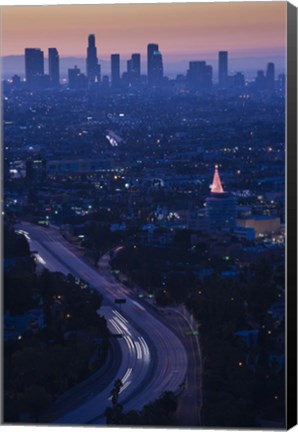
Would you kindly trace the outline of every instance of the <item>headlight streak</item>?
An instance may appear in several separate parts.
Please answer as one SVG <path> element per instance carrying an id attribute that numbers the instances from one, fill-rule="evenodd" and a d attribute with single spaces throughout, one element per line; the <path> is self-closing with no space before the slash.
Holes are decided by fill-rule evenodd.
<path id="1" fill-rule="evenodd" d="M 125 335 L 123 337 L 127 344 L 131 352 L 132 350 L 132 352 L 136 351 L 136 349 L 132 340 L 130 337 L 131 336 Z"/>
<path id="2" fill-rule="evenodd" d="M 137 359 L 142 359 L 143 355 L 142 357 L 142 349 L 141 351 L 140 343 L 139 342 L 135 342 L 135 346 L 137 351 Z"/>
<path id="3" fill-rule="evenodd" d="M 112 147 L 117 147 L 118 145 L 117 141 L 115 139 L 108 135 L 106 135 L 107 140 L 108 140 Z"/>
<path id="4" fill-rule="evenodd" d="M 127 381 L 129 382 L 126 382 L 120 390 L 119 393 L 120 395 L 131 383 L 131 381 Z"/>
<path id="5" fill-rule="evenodd" d="M 18 234 L 24 235 L 27 240 L 30 240 L 30 237 L 28 232 L 23 230 L 16 230 L 15 232 Z"/>
<path id="6" fill-rule="evenodd" d="M 138 338 L 141 345 L 143 349 L 144 357 L 145 362 L 149 362 L 150 358 L 150 354 L 148 346 L 143 337 L 140 337 Z"/>
<path id="7" fill-rule="evenodd" d="M 132 368 L 128 368 L 125 374 L 122 378 L 121 381 L 123 385 L 120 390 L 119 393 L 120 395 L 131 383 L 131 381 L 129 381 L 129 378 L 132 372 Z M 108 400 L 111 400 L 112 398 L 112 396 L 109 396 Z"/>
<path id="8" fill-rule="evenodd" d="M 117 310 L 113 310 L 114 314 L 116 314 L 119 319 L 125 323 L 128 324 L 128 321 L 123 317 L 124 316 L 120 314 Z"/>
<path id="9" fill-rule="evenodd" d="M 179 359 L 180 350 L 173 351 L 169 345 L 171 341 L 171 332 L 164 330 L 164 337 L 162 340 L 163 329 L 162 325 L 159 333 L 159 327 L 156 323 L 153 315 L 152 320 L 152 324 L 150 324 L 151 315 L 148 310 L 148 320 L 146 316 L 147 310 L 140 312 L 145 309 L 138 303 L 133 304 L 131 297 L 127 297 L 127 309 L 123 308 L 128 318 L 128 322 L 121 314 L 121 307 L 118 313 L 112 312 L 115 307 L 112 303 L 116 295 L 117 289 L 117 284 L 112 284 L 108 280 L 97 275 L 93 269 L 91 269 L 88 278 L 94 280 L 94 285 L 99 291 L 104 293 L 104 284 L 106 283 L 110 286 L 113 293 L 107 292 L 110 301 L 108 305 L 102 307 L 107 311 L 104 315 L 107 319 L 110 330 L 117 336 L 122 336 L 114 340 L 120 345 L 122 357 L 121 364 L 117 377 L 125 376 L 125 372 L 130 367 L 132 370 L 129 380 L 124 383 L 125 387 L 130 385 L 125 393 L 126 389 L 120 390 L 126 394 L 130 394 L 145 378 L 148 371 L 148 365 L 155 362 L 155 354 L 151 359 L 151 348 L 145 343 L 147 333 L 152 339 L 152 346 L 156 345 L 156 362 L 159 369 L 156 373 L 156 378 L 152 381 L 157 388 L 162 390 L 166 387 L 163 381 L 163 374 L 160 366 L 159 357 L 162 359 L 165 352 L 169 351 L 169 357 L 177 367 L 175 362 L 180 364 L 183 359 L 182 369 L 184 368 L 185 358 Z M 42 252 L 41 254 L 51 268 L 58 266 L 60 254 L 55 252 L 53 242 L 48 242 L 52 237 L 43 234 L 40 243 L 35 239 L 34 232 L 32 234 L 33 240 L 30 240 L 32 250 L 36 250 L 40 247 Z M 76 414 L 82 423 L 93 416 L 92 407 L 88 405 L 88 409 L 81 410 L 81 408 L 75 410 Z M 137 321 L 137 315 L 144 316 L 144 341 L 136 326 L 134 329 L 134 321 Z M 132 341 L 128 338 L 126 341 L 123 336 L 126 335 L 121 326 L 112 318 L 116 317 L 125 324 L 133 335 Z M 143 356 L 143 360 L 137 360 L 137 350 L 135 346 L 133 354 L 128 347 L 130 341 L 132 342 L 137 341 L 142 352 Z M 74 268 L 79 274 L 83 272 L 86 266 L 82 261 L 80 268 L 76 262 L 68 261 L 66 256 L 64 261 L 70 264 L 68 268 Z M 132 408 L 139 407 L 144 400 L 137 395 L 131 401 Z M 110 390 L 107 386 L 106 391 L 102 396 L 104 400 L 107 401 Z M 50 244 L 43 254 L 43 241 L 46 245 Z M 172 377 L 171 383 L 178 374 L 176 372 Z M 171 388 L 176 389 L 176 383 L 170 385 Z M 145 363 L 145 358 L 148 358 L 149 363 Z M 68 417 L 64 415 L 65 422 Z M 63 251 L 61 247 L 61 255 L 63 255 Z M 155 345 L 155 339 L 157 339 L 157 343 Z M 145 384 L 144 386 L 144 395 L 145 393 Z M 131 380 L 131 384 L 127 382 Z M 149 392 L 153 390 L 149 388 Z"/>
<path id="10" fill-rule="evenodd" d="M 114 321 L 122 328 L 124 332 L 130 336 L 132 336 L 131 333 L 128 328 L 119 318 L 115 317 L 114 316 Z"/>
<path id="11" fill-rule="evenodd" d="M 37 262 L 45 266 L 46 265 L 46 261 L 38 254 L 34 255 L 36 256 L 36 260 L 39 261 Z"/>
<path id="12" fill-rule="evenodd" d="M 144 360 L 147 364 L 150 359 L 150 354 L 148 346 L 146 342 L 143 337 L 138 336 L 138 341 L 134 341 L 131 334 L 126 325 L 128 322 L 118 311 L 113 310 L 113 312 L 116 316 L 112 319 L 110 321 L 118 332 L 119 333 L 124 333 L 123 338 L 127 344 L 128 347 L 131 352 L 136 352 L 137 356 L 137 360 Z"/>
<path id="13" fill-rule="evenodd" d="M 133 356 L 137 361 L 142 362 L 148 364 L 150 360 L 150 354 L 148 346 L 144 338 L 139 335 L 135 341 L 132 335 L 128 328 L 129 323 L 117 310 L 113 310 L 113 318 L 109 318 L 109 322 L 118 334 L 122 334 L 122 338 L 125 342 L 133 360 Z M 119 394 L 126 390 L 132 382 L 134 380 L 130 379 L 132 372 L 132 367 L 129 367 L 124 375 L 121 380 L 123 385 L 120 390 Z M 139 304 L 135 302 L 137 307 L 140 309 L 144 309 Z M 109 396 L 108 400 L 112 400 L 112 396 Z"/>
<path id="14" fill-rule="evenodd" d="M 110 319 L 109 321 L 116 330 L 117 330 L 118 334 L 122 334 L 122 330 L 121 329 L 114 320 L 115 319 Z"/>
<path id="15" fill-rule="evenodd" d="M 128 368 L 125 374 L 121 380 L 123 385 L 127 382 L 132 372 L 132 368 Z"/>
<path id="16" fill-rule="evenodd" d="M 132 301 L 132 302 L 137 308 L 143 312 L 145 311 L 145 308 L 140 305 L 140 304 L 133 300 Z"/>

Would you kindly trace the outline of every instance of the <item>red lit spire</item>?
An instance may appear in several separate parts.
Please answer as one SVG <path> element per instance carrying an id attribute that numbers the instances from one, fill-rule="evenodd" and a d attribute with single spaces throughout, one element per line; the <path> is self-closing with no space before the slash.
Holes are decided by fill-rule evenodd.
<path id="1" fill-rule="evenodd" d="M 218 171 L 218 165 L 215 165 L 215 168 L 213 180 L 211 187 L 211 193 L 224 193 L 224 191 L 221 182 L 220 177 Z"/>

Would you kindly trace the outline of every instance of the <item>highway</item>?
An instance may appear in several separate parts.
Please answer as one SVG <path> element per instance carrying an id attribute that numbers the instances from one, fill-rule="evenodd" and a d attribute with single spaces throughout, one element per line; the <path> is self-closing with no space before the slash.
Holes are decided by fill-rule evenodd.
<path id="1" fill-rule="evenodd" d="M 120 378 L 124 384 L 119 397 L 119 401 L 124 407 L 124 411 L 134 409 L 139 410 L 147 403 L 159 397 L 164 390 L 176 391 L 184 381 L 187 373 L 187 356 L 185 348 L 178 337 L 163 323 L 138 302 L 137 298 L 125 287 L 108 276 L 101 274 L 82 260 L 61 236 L 58 230 L 51 228 L 46 229 L 25 222 L 17 225 L 16 229 L 24 231 L 29 242 L 31 251 L 38 251 L 37 258 L 38 262 L 52 271 L 59 271 L 65 274 L 71 273 L 87 282 L 104 296 L 103 305 L 100 309 L 100 313 L 108 320 L 108 326 L 111 331 L 123 335 L 119 340 L 121 352 L 121 363 L 115 378 Z M 105 389 L 93 394 L 79 406 L 61 415 L 54 423 L 58 424 L 69 424 L 105 423 L 102 415 L 107 406 L 111 406 L 110 393 L 113 386 L 113 382 Z M 125 299 L 125 303 L 120 307 L 115 303 L 115 299 Z"/>

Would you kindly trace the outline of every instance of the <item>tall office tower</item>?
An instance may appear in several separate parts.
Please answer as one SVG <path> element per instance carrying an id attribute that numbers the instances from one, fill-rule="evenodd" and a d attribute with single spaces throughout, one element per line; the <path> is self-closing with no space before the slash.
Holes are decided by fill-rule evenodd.
<path id="1" fill-rule="evenodd" d="M 135 78 L 139 78 L 141 74 L 141 55 L 138 53 L 133 53 L 131 57 L 131 71 Z"/>
<path id="2" fill-rule="evenodd" d="M 97 50 L 95 44 L 95 36 L 91 33 L 88 37 L 87 57 L 86 64 L 87 75 L 88 83 L 89 85 L 93 85 L 98 78 L 98 71 L 99 73 L 98 67 Z"/>
<path id="3" fill-rule="evenodd" d="M 162 56 L 159 50 L 158 44 L 148 44 L 147 49 L 147 55 L 148 79 L 148 83 L 149 85 L 153 85 L 160 84 L 162 80 L 163 76 L 163 63 Z"/>
<path id="4" fill-rule="evenodd" d="M 30 87 L 36 87 L 39 80 L 44 74 L 44 56 L 43 52 L 38 48 L 25 48 L 25 72 L 27 85 Z"/>
<path id="5" fill-rule="evenodd" d="M 96 76 L 95 78 L 97 82 L 100 82 L 101 80 L 101 65 L 99 64 L 97 64 L 96 72 Z"/>
<path id="6" fill-rule="evenodd" d="M 152 74 L 153 82 L 156 84 L 161 83 L 161 82 L 163 78 L 163 62 L 162 55 L 160 51 L 155 51 L 153 55 L 153 76 Z"/>
<path id="7" fill-rule="evenodd" d="M 130 59 L 128 60 L 127 61 L 127 75 L 131 76 L 132 74 L 132 60 Z"/>
<path id="8" fill-rule="evenodd" d="M 267 66 L 266 77 L 267 83 L 267 87 L 269 91 L 274 92 L 275 88 L 275 67 L 274 63 L 268 63 Z"/>
<path id="9" fill-rule="evenodd" d="M 266 79 L 265 74 L 263 70 L 259 70 L 258 72 L 257 70 L 257 77 L 255 79 L 255 88 L 259 91 L 264 91 L 266 88 Z"/>
<path id="10" fill-rule="evenodd" d="M 147 49 L 147 75 L 148 83 L 150 80 L 152 75 L 153 63 L 153 55 L 156 50 L 157 52 L 159 48 L 158 44 L 148 44 Z"/>
<path id="11" fill-rule="evenodd" d="M 52 86 L 57 87 L 59 86 L 60 77 L 59 68 L 59 56 L 58 52 L 56 48 L 50 48 L 48 49 L 49 67 L 49 73 L 50 81 Z"/>
<path id="12" fill-rule="evenodd" d="M 228 52 L 226 51 L 220 51 L 218 55 L 218 59 L 219 63 L 218 62 L 219 69 L 218 67 L 219 73 L 219 85 L 222 89 L 223 88 L 227 87 L 228 81 Z"/>
<path id="13" fill-rule="evenodd" d="M 219 174 L 218 170 L 218 166 L 216 164 L 213 180 L 211 187 L 211 192 L 210 196 L 206 200 L 206 213 L 209 230 L 213 231 L 230 230 L 236 227 L 237 205 L 237 201 L 235 197 L 228 193 L 224 191 Z"/>
<path id="14" fill-rule="evenodd" d="M 118 54 L 112 54 L 111 57 L 111 84 L 114 88 L 115 87 L 119 86 L 120 82 L 120 55 Z"/>
<path id="15" fill-rule="evenodd" d="M 141 75 L 141 59 L 140 54 L 136 53 L 132 54 L 131 58 L 127 61 L 127 73 L 123 74 L 123 78 L 126 85 L 134 85 L 138 83 Z"/>

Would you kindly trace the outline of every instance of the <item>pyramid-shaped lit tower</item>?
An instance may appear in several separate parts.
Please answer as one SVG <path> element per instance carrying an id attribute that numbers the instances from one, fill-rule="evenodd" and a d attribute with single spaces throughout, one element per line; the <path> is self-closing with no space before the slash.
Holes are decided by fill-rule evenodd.
<path id="1" fill-rule="evenodd" d="M 213 180 L 211 187 L 211 193 L 224 193 L 223 187 L 222 186 L 220 177 L 218 171 L 218 167 L 219 166 L 215 165 L 215 168 Z"/>
<path id="2" fill-rule="evenodd" d="M 208 225 L 211 231 L 218 231 L 233 230 L 236 226 L 237 204 L 236 198 L 229 193 L 224 191 L 218 170 L 218 166 L 216 164 L 212 183 L 210 196 L 206 200 L 206 213 Z"/>

